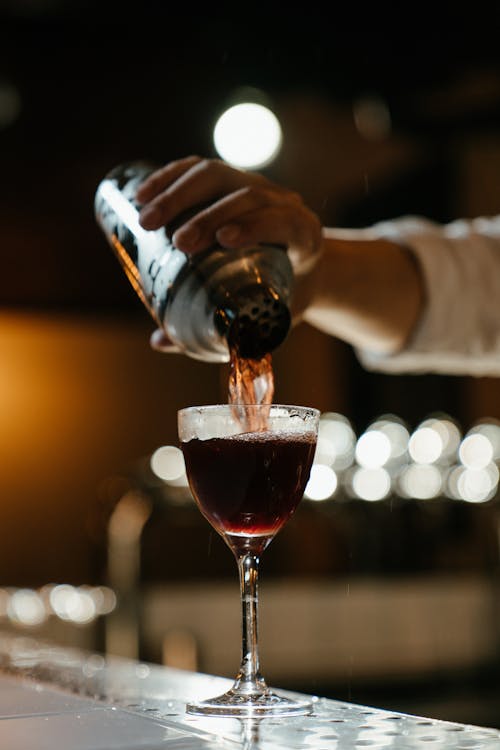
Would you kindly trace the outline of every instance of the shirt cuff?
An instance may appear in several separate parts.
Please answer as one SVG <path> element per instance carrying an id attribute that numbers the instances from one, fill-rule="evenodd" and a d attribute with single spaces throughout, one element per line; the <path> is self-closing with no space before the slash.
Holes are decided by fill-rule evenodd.
<path id="1" fill-rule="evenodd" d="M 424 310 L 412 334 L 403 349 L 391 355 L 381 355 L 356 348 L 357 357 L 366 369 L 392 373 L 441 373 L 461 375 L 500 375 L 500 217 L 456 221 L 446 225 L 439 225 L 420 217 L 404 217 L 393 221 L 381 222 L 370 229 L 371 236 L 389 239 L 405 245 L 414 255 L 421 269 L 425 292 Z"/>

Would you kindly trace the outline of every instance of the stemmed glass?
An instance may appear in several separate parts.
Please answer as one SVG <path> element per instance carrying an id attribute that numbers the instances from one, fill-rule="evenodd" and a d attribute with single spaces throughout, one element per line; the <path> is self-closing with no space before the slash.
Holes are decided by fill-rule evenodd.
<path id="1" fill-rule="evenodd" d="M 224 694 L 205 701 L 187 704 L 187 712 L 195 714 L 226 716 L 257 716 L 308 713 L 311 703 L 279 695 L 269 689 L 260 673 L 257 635 L 258 577 L 259 556 L 294 512 L 304 493 L 315 451 L 320 412 L 313 408 L 285 405 L 240 405 L 227 404 L 185 408 L 178 412 L 178 431 L 191 490 L 201 512 L 232 550 L 238 564 L 242 609 L 242 656 L 240 669 L 231 688 Z"/>

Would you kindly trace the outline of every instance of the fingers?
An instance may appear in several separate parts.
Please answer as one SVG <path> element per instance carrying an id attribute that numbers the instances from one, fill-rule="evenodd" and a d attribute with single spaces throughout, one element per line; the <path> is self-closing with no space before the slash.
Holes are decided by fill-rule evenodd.
<path id="1" fill-rule="evenodd" d="M 233 168 L 221 161 L 191 156 L 169 164 L 157 171 L 141 186 L 138 197 L 146 202 L 140 215 L 140 222 L 145 229 L 158 229 L 189 208 L 203 206 L 181 224 L 174 233 L 173 241 L 180 250 L 187 253 L 195 253 L 205 249 L 217 242 L 227 249 L 235 249 L 254 244 L 272 244 L 286 247 L 296 273 L 315 264 L 321 247 L 321 227 L 318 217 L 306 207 L 299 195 L 272 182 L 261 175 Z"/>
<path id="2" fill-rule="evenodd" d="M 296 242 L 295 227 L 289 222 L 289 209 L 284 206 L 268 206 L 243 214 L 239 214 L 235 220 L 224 224 L 220 228 L 216 229 L 215 236 L 218 242 L 224 247 L 233 248 L 262 243 L 275 244 L 287 247 Z"/>
<path id="3" fill-rule="evenodd" d="M 269 191 L 261 187 L 246 186 L 227 195 L 196 214 L 182 225 L 175 233 L 173 238 L 177 247 L 185 252 L 194 253 L 212 245 L 217 240 L 222 241 L 218 236 L 218 231 L 229 225 L 233 228 L 234 236 L 230 237 L 230 231 L 226 231 L 224 246 L 229 247 L 239 247 L 244 243 L 252 222 L 254 222 L 255 235 L 266 229 L 266 211 L 272 210 L 273 204 L 279 203 L 278 197 L 271 195 Z M 244 234 L 243 230 L 244 223 L 247 229 Z M 235 235 L 239 232 L 240 236 Z"/>
<path id="4" fill-rule="evenodd" d="M 258 175 L 249 175 L 218 160 L 209 160 L 196 157 L 189 157 L 169 165 L 150 177 L 137 194 L 138 201 L 146 202 L 140 214 L 140 223 L 146 229 L 157 229 L 173 220 L 176 216 L 190 208 L 211 202 L 252 182 L 257 183 L 263 179 Z"/>
<path id="5" fill-rule="evenodd" d="M 289 257 L 296 274 L 305 272 L 316 264 L 322 249 L 322 233 L 320 221 L 314 214 L 305 207 L 299 208 L 288 205 L 283 205 L 265 208 L 239 217 L 237 221 L 221 227 L 216 233 L 216 238 L 220 245 L 229 249 L 260 244 L 280 246 L 288 250 Z"/>
<path id="6" fill-rule="evenodd" d="M 182 159 L 174 161 L 155 171 L 147 178 L 142 182 L 137 191 L 137 200 L 143 204 L 150 201 L 193 165 L 201 161 L 201 157 L 194 155 Z"/>

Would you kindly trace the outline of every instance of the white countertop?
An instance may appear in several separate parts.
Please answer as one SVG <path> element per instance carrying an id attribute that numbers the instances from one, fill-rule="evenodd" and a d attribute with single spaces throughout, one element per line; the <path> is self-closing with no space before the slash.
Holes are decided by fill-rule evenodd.
<path id="1" fill-rule="evenodd" d="M 184 709 L 187 699 L 208 697 L 221 692 L 231 684 L 225 679 L 116 658 L 104 659 L 101 655 L 63 648 L 25 638 L 1 634 L 0 642 L 0 749 L 8 750 L 210 750 L 229 748 L 252 750 L 358 750 L 363 747 L 405 750 L 422 748 L 500 750 L 500 730 L 440 721 L 321 698 L 315 698 L 313 713 L 309 716 L 247 720 L 189 716 Z"/>

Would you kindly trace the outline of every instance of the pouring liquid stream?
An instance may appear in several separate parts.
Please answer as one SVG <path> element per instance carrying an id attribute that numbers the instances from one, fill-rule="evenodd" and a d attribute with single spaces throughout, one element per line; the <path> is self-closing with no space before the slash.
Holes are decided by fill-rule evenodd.
<path id="1" fill-rule="evenodd" d="M 239 421 L 244 424 L 246 432 L 262 432 L 267 430 L 267 410 L 259 410 L 245 409 L 245 405 L 272 405 L 274 393 L 274 374 L 272 364 L 272 356 L 270 352 L 258 359 L 245 359 L 240 356 L 237 348 L 233 346 L 230 350 L 229 403 L 233 406 L 233 411 Z"/>

